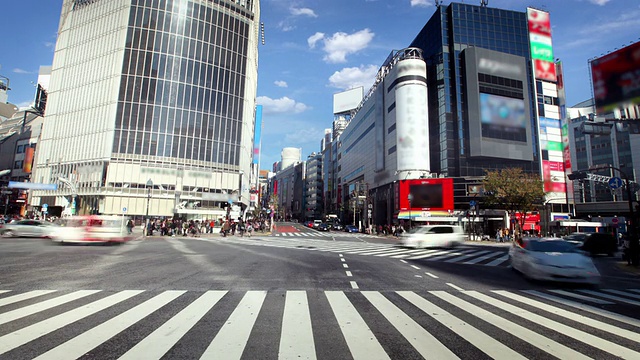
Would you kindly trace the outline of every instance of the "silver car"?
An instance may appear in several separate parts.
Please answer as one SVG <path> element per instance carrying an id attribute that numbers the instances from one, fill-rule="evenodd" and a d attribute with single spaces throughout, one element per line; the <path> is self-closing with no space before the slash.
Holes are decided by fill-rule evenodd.
<path id="1" fill-rule="evenodd" d="M 1 225 L 0 230 L 1 235 L 7 237 L 37 237 L 50 238 L 58 225 L 44 221 L 25 219 Z"/>

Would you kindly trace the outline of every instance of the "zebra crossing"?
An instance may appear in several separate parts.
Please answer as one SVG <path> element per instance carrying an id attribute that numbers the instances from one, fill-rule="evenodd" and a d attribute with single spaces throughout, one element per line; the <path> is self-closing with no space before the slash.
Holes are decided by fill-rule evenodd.
<path id="1" fill-rule="evenodd" d="M 245 245 L 275 247 L 311 251 L 329 252 L 356 255 L 393 258 L 398 259 L 429 261 L 441 261 L 447 263 L 471 264 L 489 266 L 509 266 L 509 261 L 507 249 L 503 248 L 499 250 L 475 247 L 461 247 L 450 249 L 416 249 L 401 247 L 397 245 L 343 241 L 332 241 L 303 238 L 290 239 L 278 238 L 267 238 L 257 236 L 253 237 L 231 237 L 216 239 L 215 242 L 226 242 Z"/>
<path id="2" fill-rule="evenodd" d="M 303 237 L 322 238 L 334 237 L 351 238 L 380 238 L 376 235 L 357 233 L 335 232 L 303 231 L 305 232 L 281 232 L 275 233 L 271 236 L 278 237 L 295 237 L 299 238 Z"/>
<path id="3" fill-rule="evenodd" d="M 0 291 L 0 359 L 76 359 L 82 357 L 132 359 L 187 358 L 202 359 L 218 358 L 231 359 L 249 358 L 312 359 L 329 357 L 340 359 L 482 358 L 515 359 L 554 357 L 564 359 L 640 358 L 639 289 L 565 290 L 542 290 L 438 291 L 411 291 L 261 290 L 157 291 L 131 290 L 117 291 L 83 290 L 66 292 L 52 290 Z"/>

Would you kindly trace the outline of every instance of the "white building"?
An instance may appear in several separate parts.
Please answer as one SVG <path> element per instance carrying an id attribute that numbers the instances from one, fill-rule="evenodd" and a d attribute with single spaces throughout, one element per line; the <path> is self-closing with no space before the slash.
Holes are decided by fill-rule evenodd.
<path id="1" fill-rule="evenodd" d="M 232 1 L 168 1 L 112 0 L 108 1 L 64 0 L 61 15 L 50 82 L 46 118 L 36 156 L 33 183 L 59 183 L 58 191 L 33 191 L 31 201 L 32 205 L 48 204 L 50 211 L 65 204 L 65 196 L 79 195 L 79 213 L 94 213 L 163 216 L 177 215 L 201 218 L 219 217 L 225 213 L 221 205 L 231 198 L 248 204 L 249 178 L 254 136 L 260 0 Z"/>

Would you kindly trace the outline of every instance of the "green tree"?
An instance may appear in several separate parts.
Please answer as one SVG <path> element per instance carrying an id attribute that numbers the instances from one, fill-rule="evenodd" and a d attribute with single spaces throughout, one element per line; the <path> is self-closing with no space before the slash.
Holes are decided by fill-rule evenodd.
<path id="1" fill-rule="evenodd" d="M 511 217 L 515 217 L 516 213 L 520 213 L 519 226 L 519 230 L 524 228 L 525 217 L 526 213 L 537 209 L 543 204 L 545 195 L 544 184 L 540 176 L 536 174 L 532 174 L 524 173 L 521 168 L 507 168 L 497 171 L 486 171 L 486 176 L 483 182 L 484 192 L 484 200 L 485 204 L 506 210 Z"/>

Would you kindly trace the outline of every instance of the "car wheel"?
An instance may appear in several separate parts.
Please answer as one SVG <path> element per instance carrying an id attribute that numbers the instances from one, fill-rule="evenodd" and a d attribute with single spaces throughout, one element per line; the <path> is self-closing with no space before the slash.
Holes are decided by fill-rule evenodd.
<path id="1" fill-rule="evenodd" d="M 15 234 L 14 233 L 12 230 L 9 230 L 5 231 L 2 235 L 5 237 L 14 237 Z"/>

